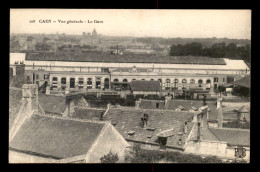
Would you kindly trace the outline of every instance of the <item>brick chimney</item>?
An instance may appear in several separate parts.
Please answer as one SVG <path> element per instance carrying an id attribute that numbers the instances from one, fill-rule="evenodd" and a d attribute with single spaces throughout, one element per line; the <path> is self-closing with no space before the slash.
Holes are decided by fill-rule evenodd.
<path id="1" fill-rule="evenodd" d="M 185 122 L 184 127 L 184 134 L 187 134 L 187 129 L 188 127 L 187 122 Z"/>
<path id="2" fill-rule="evenodd" d="M 27 103 L 28 111 L 33 111 L 34 109 L 35 113 L 38 113 L 38 85 L 36 84 L 24 84 L 22 87 L 22 98 L 26 100 L 28 104 Z"/>

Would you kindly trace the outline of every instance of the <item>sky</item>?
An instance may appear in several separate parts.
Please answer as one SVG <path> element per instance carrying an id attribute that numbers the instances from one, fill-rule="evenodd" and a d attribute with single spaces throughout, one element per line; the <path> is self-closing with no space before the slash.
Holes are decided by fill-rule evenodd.
<path id="1" fill-rule="evenodd" d="M 215 37 L 219 38 L 244 39 L 251 39 L 251 10 L 168 10 L 158 9 L 148 10 L 126 9 L 128 10 L 120 9 L 50 9 L 10 9 L 10 33 L 43 33 L 47 34 L 54 33 L 60 33 L 80 35 L 84 32 L 92 32 L 94 27 L 98 33 L 103 35 L 112 36 L 160 37 L 171 38 L 179 37 L 186 38 L 210 38 Z M 82 20 L 84 23 L 66 23 L 70 20 Z M 40 20 L 51 20 L 51 23 L 40 23 Z M 103 23 L 95 23 L 94 20 L 103 21 Z M 59 20 L 65 21 L 65 23 L 59 23 Z M 34 24 L 29 22 L 35 20 Z M 93 23 L 88 23 L 88 21 L 92 21 Z"/>

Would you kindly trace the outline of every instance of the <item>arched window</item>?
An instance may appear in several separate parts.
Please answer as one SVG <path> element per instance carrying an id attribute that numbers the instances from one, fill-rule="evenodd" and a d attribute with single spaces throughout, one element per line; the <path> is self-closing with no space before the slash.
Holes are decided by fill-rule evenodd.
<path id="1" fill-rule="evenodd" d="M 123 82 L 128 82 L 128 80 L 127 79 L 123 79 Z"/>
<path id="2" fill-rule="evenodd" d="M 141 79 L 144 80 L 146 79 Z"/>
<path id="3" fill-rule="evenodd" d="M 96 87 L 97 89 L 101 88 L 101 79 L 100 78 L 96 78 Z"/>
<path id="4" fill-rule="evenodd" d="M 183 78 L 182 83 L 187 83 L 187 81 L 188 80 L 184 79 Z"/>
<path id="5" fill-rule="evenodd" d="M 162 80 L 160 79 L 157 80 L 160 81 L 161 84 Z"/>
<path id="6" fill-rule="evenodd" d="M 107 78 L 105 78 L 104 83 L 104 87 L 105 89 L 109 89 L 109 79 Z"/>
<path id="7" fill-rule="evenodd" d="M 170 79 L 166 79 L 165 89 L 168 90 L 170 89 Z"/>
<path id="8" fill-rule="evenodd" d="M 151 79 L 151 81 L 154 81 L 154 79 Z"/>
<path id="9" fill-rule="evenodd" d="M 132 81 L 135 81 L 137 79 L 132 79 Z"/>
<path id="10" fill-rule="evenodd" d="M 211 86 L 211 80 L 209 79 L 207 80 L 206 81 L 206 89 L 209 90 L 210 90 Z"/>
<path id="11" fill-rule="evenodd" d="M 194 78 L 193 80 L 192 78 L 190 81 L 190 84 L 194 84 L 195 82 Z"/>
<path id="12" fill-rule="evenodd" d="M 119 81 L 116 77 L 116 79 L 114 79 L 114 82 L 118 82 Z"/>
<path id="13" fill-rule="evenodd" d="M 176 79 L 174 81 L 174 87 L 177 88 L 178 86 L 179 81 L 180 80 Z"/>
<path id="14" fill-rule="evenodd" d="M 198 80 L 199 87 L 203 87 L 202 86 L 201 84 L 203 83 L 203 80 L 201 79 Z"/>

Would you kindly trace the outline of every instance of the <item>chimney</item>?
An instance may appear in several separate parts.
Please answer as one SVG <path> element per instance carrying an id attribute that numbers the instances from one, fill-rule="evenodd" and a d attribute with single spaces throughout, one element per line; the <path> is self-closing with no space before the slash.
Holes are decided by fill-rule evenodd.
<path id="1" fill-rule="evenodd" d="M 25 98 L 28 103 L 28 111 L 33 111 L 34 109 L 35 113 L 38 113 L 38 85 L 34 84 L 24 84 L 22 87 L 22 96 L 24 100 Z"/>
<path id="2" fill-rule="evenodd" d="M 178 144 L 181 145 L 182 145 L 182 139 L 179 139 Z"/>
<path id="3" fill-rule="evenodd" d="M 222 98 L 218 98 L 217 101 L 217 108 L 221 108 L 222 106 Z"/>
<path id="4" fill-rule="evenodd" d="M 220 109 L 217 109 L 217 114 L 218 112 L 217 117 L 218 123 L 218 127 L 221 128 L 223 127 L 223 115 L 222 108 L 218 108 Z"/>
<path id="5" fill-rule="evenodd" d="M 200 123 L 198 123 L 198 127 L 197 140 L 200 141 L 201 132 Z"/>
<path id="6" fill-rule="evenodd" d="M 100 111 L 100 121 L 103 121 L 104 112 L 102 111 Z"/>
<path id="7" fill-rule="evenodd" d="M 185 122 L 184 129 L 184 134 L 187 134 L 187 126 L 188 128 L 187 122 Z"/>
<path id="8" fill-rule="evenodd" d="M 140 106 L 140 100 L 136 100 L 138 101 L 135 101 L 135 109 L 140 109 L 139 104 Z"/>
<path id="9" fill-rule="evenodd" d="M 148 122 L 148 115 L 146 114 L 144 114 L 143 121 L 144 127 L 146 127 Z"/>

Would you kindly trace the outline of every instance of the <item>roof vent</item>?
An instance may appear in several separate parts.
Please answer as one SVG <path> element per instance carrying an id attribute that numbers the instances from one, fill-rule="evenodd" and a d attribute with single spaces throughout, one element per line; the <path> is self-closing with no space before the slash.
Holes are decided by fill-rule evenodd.
<path id="1" fill-rule="evenodd" d="M 179 136 L 183 135 L 183 132 L 178 132 L 178 135 L 181 135 Z"/>

